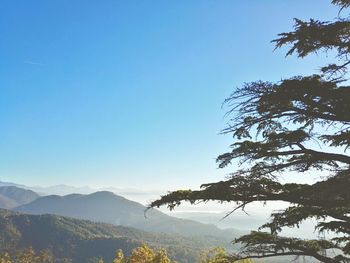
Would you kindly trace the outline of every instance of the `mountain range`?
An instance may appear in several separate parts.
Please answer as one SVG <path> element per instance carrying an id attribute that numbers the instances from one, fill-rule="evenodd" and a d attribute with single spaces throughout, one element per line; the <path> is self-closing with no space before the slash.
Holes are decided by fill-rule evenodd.
<path id="1" fill-rule="evenodd" d="M 169 216 L 155 209 L 150 210 L 146 212 L 146 207 L 139 203 L 132 201 L 108 191 L 101 191 L 86 195 L 82 194 L 72 194 L 64 196 L 53 195 L 41 196 L 34 191 L 22 188 L 27 186 L 0 181 L 0 208 L 12 209 L 22 212 L 32 214 L 53 214 L 72 217 L 80 219 L 85 219 L 97 222 L 102 222 L 133 227 L 146 231 L 162 233 L 171 233 L 190 236 L 201 235 L 208 235 L 230 239 L 237 235 L 239 231 L 229 230 L 222 230 L 212 224 L 205 224 L 197 222 L 193 220 L 182 219 Z"/>
<path id="2" fill-rule="evenodd" d="M 31 246 L 37 251 L 44 249 L 49 249 L 59 262 L 74 262 L 79 263 L 96 262 L 96 258 L 101 257 L 107 262 L 111 262 L 116 250 L 121 248 L 127 256 L 133 249 L 145 243 L 155 248 L 163 247 L 167 250 L 171 258 L 183 263 L 190 263 L 197 262 L 203 251 L 215 247 L 220 246 L 232 249 L 230 241 L 236 237 L 246 232 L 246 230 L 228 229 L 220 229 L 212 224 L 200 223 L 194 220 L 176 218 L 165 214 L 155 209 L 147 211 L 145 206 L 108 191 L 102 191 L 89 194 L 70 194 L 65 196 L 53 195 L 41 196 L 33 191 L 19 187 L 17 184 L 0 182 L 0 253 L 6 251 L 13 251 Z M 194 215 L 190 213 L 181 216 L 191 218 L 198 218 L 203 222 L 213 222 L 209 214 L 201 215 Z M 276 258 L 264 262 L 285 262 L 286 258 Z M 7 210 L 1 208 L 11 209 Z"/>
<path id="3" fill-rule="evenodd" d="M 205 224 L 190 220 L 172 217 L 154 209 L 146 211 L 147 208 L 139 203 L 129 200 L 125 198 L 106 191 L 102 191 L 87 195 L 77 194 L 73 194 L 65 196 L 61 196 L 53 195 L 40 197 L 29 203 L 16 207 L 15 210 L 24 213 L 40 215 L 41 214 L 52 214 L 71 217 L 75 218 L 107 223 L 131 227 L 146 231 L 160 233 L 177 234 L 185 236 L 211 236 L 221 238 L 227 242 L 237 236 L 238 232 L 232 229 L 223 230 L 211 224 Z"/>
<path id="4" fill-rule="evenodd" d="M 163 247 L 167 249 L 171 257 L 179 262 L 188 263 L 197 261 L 202 250 L 218 246 L 230 247 L 230 241 L 239 235 L 240 231 L 232 229 L 223 230 L 212 224 L 205 224 L 192 220 L 176 218 L 163 213 L 156 209 L 147 210 L 146 206 L 108 191 L 101 191 L 88 194 L 50 195 L 42 196 L 31 190 L 23 188 L 16 184 L 0 182 L 0 251 L 16 250 L 31 246 L 36 250 L 49 249 L 58 259 L 68 258 L 78 263 L 87 262 L 92 257 L 103 257 L 108 262 L 113 258 L 116 249 L 123 249 L 126 255 L 134 248 L 144 243 L 156 247 Z"/>
<path id="5" fill-rule="evenodd" d="M 148 191 L 132 188 L 120 188 L 112 187 L 96 188 L 92 188 L 88 186 L 72 186 L 63 184 L 48 186 L 29 186 L 21 184 L 17 184 L 12 182 L 8 182 L 0 181 L 0 186 L 13 186 L 24 189 L 31 190 L 43 196 L 48 195 L 67 195 L 75 193 L 82 194 L 90 194 L 99 191 L 109 191 L 114 193 L 125 197 L 145 204 L 148 200 L 156 198 L 165 192 L 158 190 L 146 190 Z"/>

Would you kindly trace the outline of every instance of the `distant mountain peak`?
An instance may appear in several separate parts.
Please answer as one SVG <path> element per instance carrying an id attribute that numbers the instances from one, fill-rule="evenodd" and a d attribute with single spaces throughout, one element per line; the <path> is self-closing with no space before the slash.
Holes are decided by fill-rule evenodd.
<path id="1" fill-rule="evenodd" d="M 2 198 L 1 197 L 0 204 L 0 208 L 13 208 L 17 206 L 26 204 L 31 202 L 39 197 L 39 195 L 33 191 L 25 189 L 10 185 L 11 186 L 0 186 L 0 194 Z"/>

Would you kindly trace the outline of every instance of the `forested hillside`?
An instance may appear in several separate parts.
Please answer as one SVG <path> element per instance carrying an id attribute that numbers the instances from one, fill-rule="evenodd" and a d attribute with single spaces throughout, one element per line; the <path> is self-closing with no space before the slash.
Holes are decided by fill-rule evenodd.
<path id="1" fill-rule="evenodd" d="M 132 249 L 146 243 L 153 247 L 161 247 L 167 250 L 171 258 L 184 263 L 192 263 L 198 260 L 201 252 L 220 243 L 220 239 L 192 238 L 163 234 L 153 234 L 131 228 L 87 221 L 52 215 L 27 215 L 14 212 L 8 210 L 0 209 L 0 252 L 26 248 L 31 246 L 37 251 L 45 249 L 49 249 L 56 258 L 66 258 L 73 259 L 73 263 L 86 263 L 91 258 L 101 257 L 107 262 L 111 261 L 114 256 L 117 249 L 122 249 L 127 256 Z"/>

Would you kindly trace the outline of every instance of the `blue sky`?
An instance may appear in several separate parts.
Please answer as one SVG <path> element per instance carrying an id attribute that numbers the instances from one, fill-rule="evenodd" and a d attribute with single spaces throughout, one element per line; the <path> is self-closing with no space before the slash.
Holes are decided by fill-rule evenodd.
<path id="1" fill-rule="evenodd" d="M 218 171 L 215 162 L 215 157 L 226 150 L 231 140 L 230 136 L 217 135 L 226 123 L 221 103 L 235 88 L 246 82 L 257 80 L 278 80 L 295 75 L 313 73 L 323 64 L 322 57 L 312 56 L 303 60 L 284 56 L 285 49 L 273 52 L 274 47 L 270 42 L 278 33 L 291 30 L 293 17 L 308 18 L 333 19 L 338 13 L 327 0 L 211 1 L 114 1 L 53 0 L 19 1 L 13 0 L 0 3 L 0 53 L 0 180 L 33 185 L 49 185 L 62 183 L 74 185 L 107 186 L 170 190 L 179 187 L 190 187 L 220 179 L 235 167 Z"/>

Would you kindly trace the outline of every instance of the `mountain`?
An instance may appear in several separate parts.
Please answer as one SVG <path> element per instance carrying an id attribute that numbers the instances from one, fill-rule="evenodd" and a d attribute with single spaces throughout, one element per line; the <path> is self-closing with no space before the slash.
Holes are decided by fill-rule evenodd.
<path id="1" fill-rule="evenodd" d="M 158 190 L 146 190 L 148 191 L 132 188 L 123 188 L 107 187 L 98 189 L 87 186 L 80 186 L 80 187 L 63 184 L 56 185 L 50 186 L 28 186 L 11 182 L 0 181 L 0 186 L 15 186 L 24 189 L 31 190 L 37 193 L 42 196 L 51 195 L 67 195 L 75 193 L 84 194 L 89 194 L 93 193 L 97 191 L 109 191 L 114 193 L 128 198 L 140 202 L 145 203 L 149 200 L 158 197 L 165 192 Z"/>
<path id="2" fill-rule="evenodd" d="M 54 195 L 66 195 L 74 193 L 87 194 L 89 194 L 95 192 L 96 190 L 86 186 L 87 187 L 79 187 L 71 186 L 63 184 L 59 184 L 61 185 L 47 186 L 48 187 L 36 186 L 28 187 L 28 189 L 30 189 L 36 192 L 41 193 L 44 195 L 49 195 L 47 194 Z"/>
<path id="3" fill-rule="evenodd" d="M 8 182 L 0 181 L 0 187 L 5 186 L 15 186 L 17 187 L 26 189 L 27 187 L 23 185 L 18 184 L 10 182 Z"/>
<path id="4" fill-rule="evenodd" d="M 37 251 L 45 249 L 49 249 L 58 260 L 69 259 L 73 262 L 78 263 L 92 262 L 91 258 L 101 257 L 107 262 L 111 262 L 116 250 L 121 249 L 128 255 L 132 249 L 145 243 L 153 247 L 163 247 L 169 252 L 169 256 L 173 259 L 183 263 L 191 263 L 197 261 L 202 250 L 216 245 L 218 240 L 187 238 L 179 236 L 163 234 L 153 234 L 131 228 L 82 220 L 53 215 L 31 215 L 0 209 L 0 252 L 8 251 L 9 252 L 31 246 Z"/>
<path id="5" fill-rule="evenodd" d="M 65 195 L 73 193 L 76 193 L 87 194 L 95 192 L 96 190 L 86 186 L 87 187 L 79 187 L 71 186 L 63 184 L 51 186 L 44 187 L 42 186 L 28 186 L 20 184 L 9 182 L 0 181 L 0 187 L 3 186 L 13 186 L 24 189 L 31 190 L 41 195 L 53 195 L 51 194 L 60 195 Z"/>
<path id="6" fill-rule="evenodd" d="M 32 191 L 16 187 L 17 186 L 1 186 L 0 189 L 0 208 L 13 208 L 17 206 L 26 204 L 31 202 L 39 197 L 39 195 Z"/>
<path id="7" fill-rule="evenodd" d="M 1 195 L 0 196 L 0 208 L 3 208 L 8 209 L 13 208 L 17 206 L 17 203 L 13 200 L 5 196 Z"/>
<path id="8" fill-rule="evenodd" d="M 233 239 L 239 233 L 231 229 L 227 229 L 223 230 L 213 225 L 205 224 L 190 220 L 172 217 L 154 209 L 145 212 L 146 207 L 137 202 L 131 201 L 125 198 L 106 191 L 85 195 L 75 194 L 64 196 L 58 196 L 54 195 L 41 197 L 28 204 L 17 207 L 16 211 L 32 214 L 53 214 L 89 220 L 96 222 L 101 222 L 132 227 L 152 232 L 176 234 L 188 236 L 210 236 L 222 238 L 225 242 Z"/>

